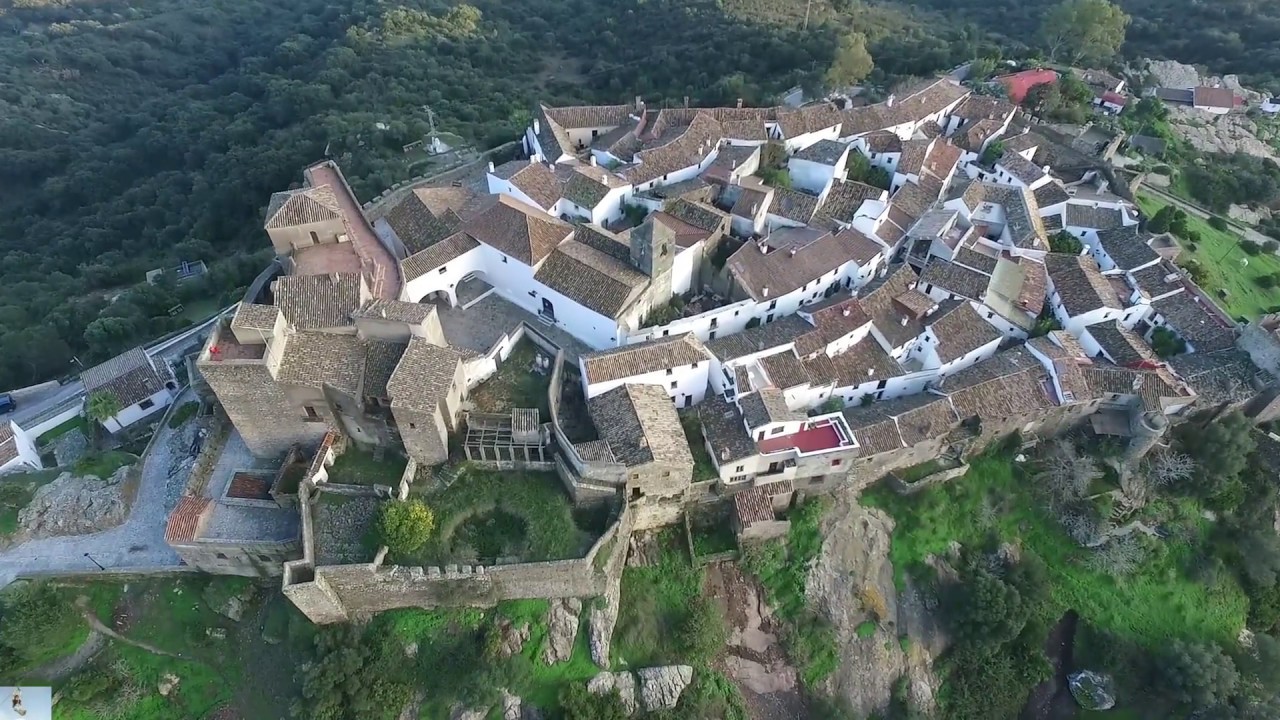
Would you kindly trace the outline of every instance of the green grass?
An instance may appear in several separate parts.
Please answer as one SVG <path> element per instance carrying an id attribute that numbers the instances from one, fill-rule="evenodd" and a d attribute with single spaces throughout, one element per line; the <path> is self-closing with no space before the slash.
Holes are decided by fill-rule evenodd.
<path id="1" fill-rule="evenodd" d="M 37 444 L 41 446 L 45 446 L 65 434 L 73 430 L 79 430 L 88 437 L 89 433 L 88 420 L 82 415 L 77 415 L 47 431 L 38 438 Z"/>
<path id="2" fill-rule="evenodd" d="M 697 482 L 716 480 L 719 476 L 706 447 L 701 425 L 695 411 L 682 411 L 679 416 L 694 462 L 692 481 Z"/>
<path id="3" fill-rule="evenodd" d="M 702 570 L 693 566 L 682 549 L 683 545 L 674 530 L 667 530 L 657 537 L 662 551 L 655 565 L 625 568 L 622 579 L 619 615 L 615 629 L 611 661 L 616 666 L 639 668 L 682 662 L 677 632 L 688 615 L 693 600 L 701 595 L 704 579 Z"/>
<path id="4" fill-rule="evenodd" d="M 109 451 L 101 453 L 91 453 L 84 456 L 74 464 L 74 473 L 79 476 L 93 475 L 103 479 L 108 478 L 121 467 L 134 463 L 138 458 L 133 454 L 121 451 Z"/>
<path id="5" fill-rule="evenodd" d="M 221 308 L 216 298 L 210 298 L 193 301 L 188 303 L 184 303 L 184 308 L 179 317 L 194 323 L 207 319 Z"/>
<path id="6" fill-rule="evenodd" d="M 468 466 L 448 489 L 423 498 L 435 513 L 436 529 L 426 544 L 408 557 L 395 559 L 406 564 L 435 564 L 464 561 L 492 562 L 495 558 L 480 556 L 480 550 L 501 552 L 502 557 L 518 557 L 527 562 L 565 559 L 583 556 L 598 534 L 584 530 L 575 522 L 572 504 L 557 476 L 552 473 L 514 472 L 503 473 Z M 498 549 L 491 541 L 496 533 L 505 540 Z"/>
<path id="7" fill-rule="evenodd" d="M 195 414 L 199 408 L 200 403 L 196 401 L 192 401 L 183 404 L 171 414 L 167 424 L 169 428 L 178 428 Z"/>
<path id="8" fill-rule="evenodd" d="M 826 499 L 813 499 L 794 509 L 790 515 L 791 525 L 786 540 L 774 540 L 749 548 L 744 555 L 744 568 L 758 578 L 765 589 L 770 605 L 786 624 L 784 643 L 806 686 L 812 687 L 836 670 L 838 662 L 834 631 L 828 622 L 808 607 L 805 591 L 809 569 L 821 550 L 822 542 L 820 522 L 828 506 Z"/>
<path id="9" fill-rule="evenodd" d="M 550 416 L 548 392 L 550 385 L 550 376 L 532 372 L 531 368 L 540 350 L 530 340 L 521 339 L 505 361 L 500 362 L 495 374 L 470 391 L 469 398 L 479 412 L 507 413 L 514 408 L 536 408 L 545 422 Z"/>
<path id="10" fill-rule="evenodd" d="M 369 485 L 379 484 L 393 487 L 397 485 L 407 464 L 407 459 L 389 453 L 381 460 L 376 460 L 371 452 L 349 447 L 343 454 L 337 457 L 328 472 L 329 482 L 338 484 Z"/>
<path id="11" fill-rule="evenodd" d="M 1255 279 L 1280 272 L 1280 257 L 1264 252 L 1257 255 L 1248 255 L 1239 247 L 1243 239 L 1233 231 L 1223 231 L 1213 228 L 1205 219 L 1187 213 L 1187 229 L 1200 233 L 1200 239 L 1194 252 L 1186 243 L 1179 239 L 1182 250 L 1177 262 L 1182 265 L 1189 259 L 1195 259 L 1205 271 L 1206 279 L 1202 286 L 1231 316 L 1254 319 L 1266 313 L 1268 308 L 1280 305 L 1280 289 L 1264 290 L 1257 285 Z M 1150 218 L 1169 203 L 1148 195 L 1139 194 L 1137 199 L 1144 213 Z M 1241 266 L 1240 259 L 1248 259 L 1248 266 Z M 1221 290 L 1227 291 L 1227 297 L 1222 299 Z"/>
<path id="12" fill-rule="evenodd" d="M 931 488 L 910 497 L 899 496 L 881 485 L 863 494 L 862 503 L 889 511 L 897 523 L 890 552 L 900 588 L 906 573 L 929 576 L 925 560 L 930 554 L 944 554 L 952 540 L 968 547 L 981 546 L 993 535 L 1005 541 L 1020 542 L 1045 560 L 1052 585 L 1051 596 L 1058 612 L 1074 609 L 1090 624 L 1151 646 L 1178 637 L 1230 642 L 1245 624 L 1247 601 L 1234 579 L 1226 577 L 1210 588 L 1186 578 L 1181 571 L 1190 550 L 1186 545 L 1166 539 L 1167 552 L 1150 560 L 1132 575 L 1120 581 L 1086 566 L 1088 551 L 1077 546 L 1043 510 L 1020 473 L 1006 457 L 989 454 L 973 461 L 969 473 L 950 484 Z M 983 516 L 994 516 L 989 526 L 981 524 Z M 984 507 L 997 507 L 996 513 L 984 513 Z"/>
<path id="13" fill-rule="evenodd" d="M 516 687 L 512 689 L 526 701 L 542 708 L 553 708 L 558 706 L 558 696 L 561 688 L 566 684 L 576 682 L 585 682 L 599 673 L 601 669 L 595 665 L 591 658 L 589 640 L 589 615 L 585 603 L 573 651 L 568 661 L 554 665 L 546 665 L 542 659 L 542 650 L 546 636 L 547 628 L 544 618 L 531 623 L 531 634 L 520 654 L 528 661 L 531 671 L 528 676 L 515 683 Z"/>

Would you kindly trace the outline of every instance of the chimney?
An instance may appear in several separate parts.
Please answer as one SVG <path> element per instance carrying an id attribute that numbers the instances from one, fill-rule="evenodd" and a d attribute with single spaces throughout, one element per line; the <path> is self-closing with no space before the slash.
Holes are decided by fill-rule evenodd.
<path id="1" fill-rule="evenodd" d="M 536 117 L 533 121 L 533 130 L 535 135 L 540 134 L 540 122 Z"/>
<path id="2" fill-rule="evenodd" d="M 901 320 L 899 324 L 903 327 L 906 327 L 908 323 L 908 317 L 904 315 Z"/>
<path id="3" fill-rule="evenodd" d="M 793 247 L 789 249 L 789 255 L 793 257 L 797 254 L 797 249 Z"/>
<path id="4" fill-rule="evenodd" d="M 736 108 L 740 110 L 743 106 L 743 99 L 741 98 L 737 98 L 736 103 Z"/>
<path id="5" fill-rule="evenodd" d="M 891 95 L 886 99 L 885 103 L 886 107 L 892 107 L 895 100 L 895 95 Z"/>
<path id="6" fill-rule="evenodd" d="M 769 296 L 769 289 L 767 286 L 762 289 L 762 296 L 766 298 Z"/>
<path id="7" fill-rule="evenodd" d="M 491 161 L 489 162 L 488 163 L 488 172 L 493 173 L 495 169 L 495 164 Z"/>
<path id="8" fill-rule="evenodd" d="M 764 340 L 759 340 L 757 344 L 758 351 L 762 351 L 765 349 L 765 345 Z"/>
<path id="9" fill-rule="evenodd" d="M 723 448 L 720 453 L 721 460 L 727 462 L 729 459 L 729 452 L 727 448 Z"/>
<path id="10" fill-rule="evenodd" d="M 536 157 L 530 157 L 529 160 L 529 165 L 534 165 L 538 164 L 538 161 Z"/>
<path id="11" fill-rule="evenodd" d="M 868 377 L 873 377 L 875 372 L 874 368 L 868 368 L 867 373 Z"/>
<path id="12" fill-rule="evenodd" d="M 849 317 L 851 313 L 851 312 L 850 308 L 846 306 L 842 311 L 842 316 L 845 317 Z"/>
<path id="13" fill-rule="evenodd" d="M 686 108 L 690 107 L 689 106 L 689 96 L 684 96 L 683 101 L 683 106 Z"/>
<path id="14" fill-rule="evenodd" d="M 649 444 L 646 435 L 641 434 L 638 441 L 639 447 L 644 448 L 648 448 Z"/>
<path id="15" fill-rule="evenodd" d="M 589 162 L 590 162 L 590 166 L 595 167 L 599 166 L 598 165 L 597 159 L 594 154 L 591 154 Z"/>

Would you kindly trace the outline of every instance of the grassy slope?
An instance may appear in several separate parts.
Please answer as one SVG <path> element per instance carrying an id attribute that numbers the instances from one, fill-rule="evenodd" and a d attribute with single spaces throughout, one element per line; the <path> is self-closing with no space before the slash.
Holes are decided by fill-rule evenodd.
<path id="1" fill-rule="evenodd" d="M 1255 278 L 1280 272 L 1280 257 L 1264 253 L 1254 256 L 1248 255 L 1238 247 L 1242 239 L 1235 232 L 1216 230 L 1204 219 L 1188 214 L 1188 229 L 1200 233 L 1201 239 L 1194 252 L 1184 242 L 1179 260 L 1196 259 L 1205 270 L 1208 278 L 1203 287 L 1232 316 L 1253 319 L 1267 312 L 1267 308 L 1280 304 L 1280 290 L 1263 290 L 1254 283 Z M 1138 203 L 1149 218 L 1169 203 L 1140 193 Z M 1224 300 L 1217 292 L 1224 289 L 1229 293 Z M 1243 258 L 1248 258 L 1248 265 L 1243 267 L 1239 261 Z"/>
<path id="2" fill-rule="evenodd" d="M 1046 561 L 1053 587 L 1052 599 L 1063 609 L 1074 609 L 1091 624 L 1154 646 L 1175 637 L 1200 638 L 1222 641 L 1233 639 L 1245 623 L 1247 601 L 1233 579 L 1224 579 L 1211 589 L 1192 581 L 1180 571 L 1187 547 L 1167 540 L 1168 554 L 1154 559 L 1133 575 L 1120 581 L 1088 568 L 1083 561 L 1086 555 L 1042 510 L 1026 485 L 1031 480 L 1021 477 L 1007 458 L 986 456 L 974 462 L 969 474 L 949 484 L 932 488 L 906 499 L 881 486 L 864 494 L 863 503 L 887 509 L 897 522 L 891 553 L 896 572 L 927 572 L 923 562 L 928 555 L 945 553 L 952 539 L 966 546 L 981 545 L 992 531 L 1003 540 L 1019 541 L 1036 552 Z M 995 513 L 984 512 L 984 506 L 997 508 Z M 990 525 L 983 524 L 983 517 L 991 517 Z"/>

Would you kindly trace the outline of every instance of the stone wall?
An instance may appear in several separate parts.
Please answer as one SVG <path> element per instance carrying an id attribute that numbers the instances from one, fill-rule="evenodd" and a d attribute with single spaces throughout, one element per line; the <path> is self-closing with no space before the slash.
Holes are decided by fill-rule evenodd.
<path id="1" fill-rule="evenodd" d="M 199 364 L 201 373 L 218 398 L 225 412 L 240 433 L 251 452 L 257 457 L 281 457 L 295 444 L 307 449 L 315 447 L 326 431 L 325 424 L 304 422 L 301 414 L 295 411 L 283 388 L 274 380 L 265 362 L 221 361 L 206 361 Z"/>
<path id="2" fill-rule="evenodd" d="M 912 482 L 906 482 L 897 475 L 891 472 L 887 477 L 890 488 L 899 494 L 906 495 L 915 494 L 927 488 L 947 482 L 963 475 L 969 470 L 969 465 L 965 463 L 955 467 L 936 472 Z"/>

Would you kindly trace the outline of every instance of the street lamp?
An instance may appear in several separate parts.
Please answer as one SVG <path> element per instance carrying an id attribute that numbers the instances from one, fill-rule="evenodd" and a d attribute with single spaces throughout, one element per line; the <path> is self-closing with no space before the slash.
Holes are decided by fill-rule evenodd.
<path id="1" fill-rule="evenodd" d="M 84 557 L 88 559 L 96 565 L 100 570 L 105 571 L 105 567 L 100 563 L 91 557 L 91 556 L 88 552 L 84 552 Z"/>

